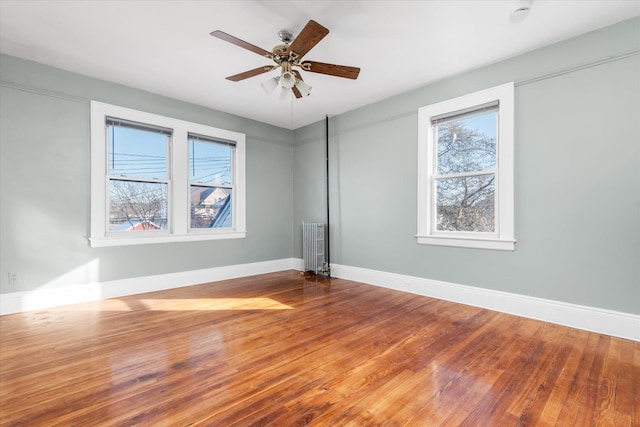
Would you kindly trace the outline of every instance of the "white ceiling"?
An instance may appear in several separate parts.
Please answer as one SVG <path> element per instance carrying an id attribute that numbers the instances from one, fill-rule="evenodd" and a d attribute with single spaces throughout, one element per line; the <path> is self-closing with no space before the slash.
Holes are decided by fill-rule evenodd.
<path id="1" fill-rule="evenodd" d="M 282 127 L 293 129 L 405 92 L 443 78 L 492 63 L 639 15 L 640 1 L 596 0 L 535 0 L 526 19 L 519 23 L 511 23 L 510 16 L 517 2 L 509 0 L 357 1 L 116 1 L 0 0 L 0 52 L 133 87 Z M 270 60 L 208 35 L 218 29 L 267 50 L 280 43 L 276 32 L 287 27 L 297 34 L 310 18 L 331 30 L 329 34 L 304 57 L 308 60 L 360 67 L 362 72 L 356 81 L 302 71 L 305 82 L 314 87 L 310 97 L 281 102 L 276 95 L 267 96 L 259 85 L 276 71 L 239 82 L 226 81 L 225 77 L 267 64 Z"/>

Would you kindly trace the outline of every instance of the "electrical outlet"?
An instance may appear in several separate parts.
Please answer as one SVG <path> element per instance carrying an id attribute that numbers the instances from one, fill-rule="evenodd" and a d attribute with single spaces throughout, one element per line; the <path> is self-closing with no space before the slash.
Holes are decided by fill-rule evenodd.
<path id="1" fill-rule="evenodd" d="M 9 285 L 17 285 L 18 283 L 18 275 L 17 273 L 9 272 L 8 275 L 8 281 Z"/>

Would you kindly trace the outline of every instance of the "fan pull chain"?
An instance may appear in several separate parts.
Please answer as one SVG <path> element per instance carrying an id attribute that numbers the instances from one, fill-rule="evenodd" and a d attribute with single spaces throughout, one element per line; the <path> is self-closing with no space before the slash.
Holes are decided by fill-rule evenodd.
<path id="1" fill-rule="evenodd" d="M 294 97 L 292 96 L 290 96 L 290 129 L 293 130 L 293 103 Z"/>

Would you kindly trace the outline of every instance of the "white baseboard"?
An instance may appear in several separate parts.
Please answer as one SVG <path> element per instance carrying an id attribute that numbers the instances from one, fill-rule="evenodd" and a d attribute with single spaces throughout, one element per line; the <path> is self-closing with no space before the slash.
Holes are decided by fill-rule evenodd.
<path id="1" fill-rule="evenodd" d="M 235 278 L 299 268 L 296 258 L 277 260 L 227 266 L 198 270 L 93 283 L 63 287 L 44 288 L 31 291 L 2 294 L 0 300 L 0 315 L 29 311 L 118 297 L 181 287 Z"/>
<path id="2" fill-rule="evenodd" d="M 335 264 L 331 264 L 331 272 L 333 277 L 346 279 L 392 289 L 488 309 L 557 324 L 637 341 L 640 341 L 640 316 L 632 314 L 545 299 L 440 281 L 405 275 Z M 295 265 L 300 265 L 299 261 L 295 261 Z"/>
<path id="3" fill-rule="evenodd" d="M 331 264 L 332 276 L 349 280 L 488 309 L 636 341 L 640 341 L 640 316 L 631 314 L 498 291 L 405 275 L 336 264 Z M 0 315 L 48 308 L 175 288 L 291 269 L 302 270 L 304 265 L 303 260 L 296 258 L 276 260 L 198 270 L 62 287 L 40 289 L 32 291 L 2 294 L 0 300 Z"/>
<path id="4" fill-rule="evenodd" d="M 304 260 L 299 258 L 293 258 L 292 260 L 293 264 L 293 268 L 297 270 L 302 271 L 304 270 Z"/>

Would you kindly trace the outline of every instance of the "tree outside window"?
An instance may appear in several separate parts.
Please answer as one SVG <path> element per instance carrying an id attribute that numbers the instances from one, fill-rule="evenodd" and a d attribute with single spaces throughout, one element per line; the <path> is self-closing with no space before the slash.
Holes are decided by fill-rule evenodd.
<path id="1" fill-rule="evenodd" d="M 495 232 L 495 184 L 497 111 L 491 111 L 472 116 L 446 121 L 435 126 L 437 145 L 437 173 L 435 177 L 436 211 L 436 229 L 442 231 Z"/>

